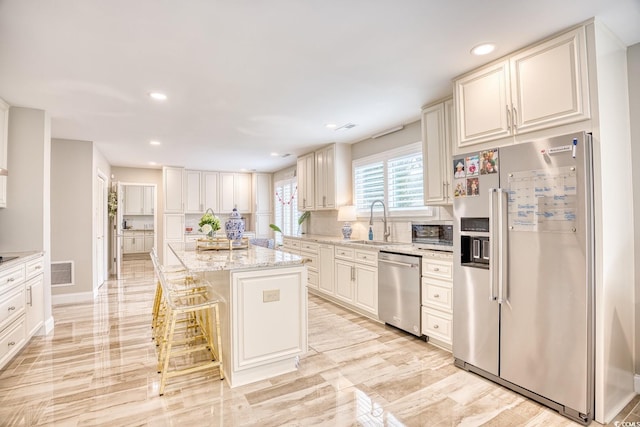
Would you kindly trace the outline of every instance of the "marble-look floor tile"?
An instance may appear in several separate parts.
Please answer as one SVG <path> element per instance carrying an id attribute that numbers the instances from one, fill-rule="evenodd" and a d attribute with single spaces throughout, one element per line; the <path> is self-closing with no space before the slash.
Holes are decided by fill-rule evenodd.
<path id="1" fill-rule="evenodd" d="M 151 337 L 151 310 L 155 286 L 152 265 L 147 259 L 123 262 L 124 279 L 107 281 L 92 303 L 54 305 L 55 330 L 49 337 L 36 336 L 0 373 L 0 426 L 7 426 L 222 426 L 481 426 L 565 426 L 577 424 L 538 404 L 486 380 L 455 367 L 450 353 L 396 329 L 373 321 L 313 295 L 309 296 L 309 352 L 302 357 L 298 371 L 232 389 L 220 380 L 215 369 L 169 380 L 164 396 L 160 397 L 156 347 Z M 637 398 L 615 419 L 633 421 L 640 419 L 640 403 Z"/>

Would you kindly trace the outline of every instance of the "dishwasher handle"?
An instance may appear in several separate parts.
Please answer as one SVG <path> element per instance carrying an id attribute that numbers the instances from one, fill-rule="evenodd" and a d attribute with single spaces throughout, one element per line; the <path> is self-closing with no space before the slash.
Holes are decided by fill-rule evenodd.
<path id="1" fill-rule="evenodd" d="M 386 263 L 401 266 L 403 267 L 416 268 L 420 265 L 418 264 L 414 264 L 402 262 L 395 261 L 383 259 L 379 259 L 377 260 L 381 263 Z"/>

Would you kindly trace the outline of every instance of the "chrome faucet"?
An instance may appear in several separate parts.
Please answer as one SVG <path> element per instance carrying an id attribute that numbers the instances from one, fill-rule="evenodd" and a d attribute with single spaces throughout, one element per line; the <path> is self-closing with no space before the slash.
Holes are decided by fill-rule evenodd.
<path id="1" fill-rule="evenodd" d="M 384 242 L 387 242 L 390 235 L 390 230 L 387 226 L 386 206 L 385 205 L 383 201 L 379 199 L 372 201 L 370 208 L 370 218 L 369 225 L 373 227 L 373 208 L 374 204 L 379 203 L 382 205 L 383 209 L 383 218 L 382 218 L 384 229 L 384 239 L 383 237 Z"/>

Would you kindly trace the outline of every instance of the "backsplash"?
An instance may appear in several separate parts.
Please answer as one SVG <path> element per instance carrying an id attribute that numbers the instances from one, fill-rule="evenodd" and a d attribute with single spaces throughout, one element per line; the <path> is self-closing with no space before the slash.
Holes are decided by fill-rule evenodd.
<path id="1" fill-rule="evenodd" d="M 154 230 L 154 219 L 153 215 L 124 215 L 122 220 L 126 221 L 126 226 L 129 230 L 129 228 L 139 230 Z"/>
<path id="2" fill-rule="evenodd" d="M 425 215 L 388 219 L 388 225 L 392 231 L 388 240 L 396 242 L 411 243 L 411 222 L 448 221 L 453 221 L 452 207 L 446 207 L 433 207 L 433 216 Z M 342 227 L 344 223 L 337 221 L 337 210 L 333 211 L 312 211 L 310 218 L 305 222 L 303 230 L 308 234 L 332 236 L 337 237 L 342 236 Z M 368 240 L 369 218 L 351 223 L 353 230 L 351 240 Z M 373 227 L 374 240 L 383 240 L 384 232 L 383 228 L 382 215 L 380 212 L 374 212 Z"/>

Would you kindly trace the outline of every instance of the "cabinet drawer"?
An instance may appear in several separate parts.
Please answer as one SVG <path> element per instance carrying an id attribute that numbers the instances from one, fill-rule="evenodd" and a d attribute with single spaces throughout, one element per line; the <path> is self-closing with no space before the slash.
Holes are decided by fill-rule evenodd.
<path id="1" fill-rule="evenodd" d="M 20 282 L 25 280 L 25 272 L 24 263 L 19 265 L 11 268 L 0 272 L 0 292 L 2 292 L 4 287 L 13 285 Z"/>
<path id="2" fill-rule="evenodd" d="M 428 308 L 422 307 L 422 317 L 421 321 L 422 325 L 422 334 L 442 341 L 451 344 L 452 340 L 452 316 L 449 314 Z"/>
<path id="3" fill-rule="evenodd" d="M 8 360 L 22 348 L 26 338 L 24 315 L 0 333 L 0 367 L 1 369 L 7 360 Z"/>
<path id="4" fill-rule="evenodd" d="M 285 238 L 284 240 L 283 238 L 283 245 L 290 248 L 300 250 L 301 246 L 301 242 L 299 240 L 293 239 L 289 239 Z"/>
<path id="5" fill-rule="evenodd" d="M 423 257 L 422 264 L 422 275 L 424 276 L 437 278 L 439 279 L 452 280 L 452 262 L 433 259 Z"/>
<path id="6" fill-rule="evenodd" d="M 442 310 L 450 313 L 452 310 L 452 289 L 450 284 L 445 282 L 438 282 L 431 280 L 422 279 L 422 305 Z"/>
<path id="7" fill-rule="evenodd" d="M 23 313 L 25 309 L 25 288 L 23 283 L 12 288 L 7 292 L 0 296 L 0 331 L 5 326 Z"/>
<path id="8" fill-rule="evenodd" d="M 362 250 L 356 249 L 354 257 L 356 262 L 371 265 L 377 266 L 377 262 L 378 258 L 376 251 L 372 251 Z"/>
<path id="9" fill-rule="evenodd" d="M 353 260 L 354 258 L 354 249 L 352 248 L 348 248 L 339 246 L 335 246 L 335 258 L 337 258 L 349 260 Z"/>
<path id="10" fill-rule="evenodd" d="M 318 243 L 314 242 L 311 242 L 304 241 L 300 242 L 300 247 L 301 251 L 311 252 L 316 253 L 318 252 Z"/>
<path id="11" fill-rule="evenodd" d="M 43 272 L 44 268 L 44 257 L 39 257 L 26 263 L 26 279 L 31 278 Z"/>

